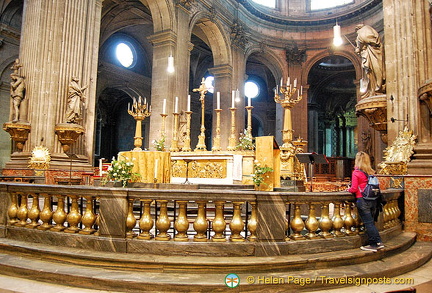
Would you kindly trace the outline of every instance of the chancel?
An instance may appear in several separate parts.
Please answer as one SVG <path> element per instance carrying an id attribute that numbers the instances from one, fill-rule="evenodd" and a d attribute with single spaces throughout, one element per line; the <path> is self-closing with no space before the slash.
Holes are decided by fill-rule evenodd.
<path id="1" fill-rule="evenodd" d="M 68 1 L 46 0 L 0 0 L 0 108 L 3 130 L 0 134 L 0 290 L 32 292 L 37 288 L 87 289 L 126 292 L 205 292 L 229 290 L 275 292 L 289 291 L 352 290 L 362 278 L 402 278 L 422 269 L 431 271 L 432 223 L 430 212 L 432 181 L 432 35 L 432 5 L 429 1 L 367 0 L 318 1 L 312 0 L 90 0 Z M 367 240 L 354 195 L 348 192 L 357 152 L 368 154 L 380 184 L 383 204 L 375 219 L 382 241 L 376 251 L 361 251 Z M 415 278 L 415 282 L 380 287 L 368 284 L 372 291 L 413 290 L 432 285 L 431 277 Z"/>

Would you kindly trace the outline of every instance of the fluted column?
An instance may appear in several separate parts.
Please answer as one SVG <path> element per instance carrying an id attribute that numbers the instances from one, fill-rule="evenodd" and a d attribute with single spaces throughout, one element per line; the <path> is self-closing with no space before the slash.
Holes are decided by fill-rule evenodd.
<path id="1" fill-rule="evenodd" d="M 94 116 L 97 68 L 97 59 L 99 47 L 99 36 L 102 0 L 84 0 L 68 1 L 46 0 L 25 0 L 20 49 L 20 58 L 22 65 L 22 72 L 26 80 L 26 99 L 28 103 L 28 111 L 27 115 L 32 127 L 28 142 L 27 142 L 21 155 L 15 158 L 15 164 L 27 166 L 28 154 L 35 146 L 42 145 L 47 146 L 53 156 L 51 166 L 68 165 L 68 161 L 64 159 L 63 151 L 54 130 L 56 124 L 65 122 L 65 115 L 67 104 L 68 85 L 73 76 L 79 78 L 81 86 L 88 86 L 85 92 L 86 102 L 82 112 L 82 119 L 79 123 L 85 128 L 85 137 L 80 138 L 73 146 L 72 152 L 81 156 L 81 162 L 89 168 L 93 154 Z"/>

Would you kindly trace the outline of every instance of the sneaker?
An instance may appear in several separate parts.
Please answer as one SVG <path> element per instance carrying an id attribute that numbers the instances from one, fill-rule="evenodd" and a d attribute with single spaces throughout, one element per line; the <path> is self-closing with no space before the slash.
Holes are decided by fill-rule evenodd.
<path id="1" fill-rule="evenodd" d="M 379 250 L 384 248 L 385 247 L 383 243 L 381 242 L 379 243 L 377 243 L 377 249 Z"/>
<path id="2" fill-rule="evenodd" d="M 378 246 L 367 245 L 365 246 L 361 246 L 360 249 L 366 251 L 370 251 L 377 252 L 378 250 L 377 246 L 378 248 Z"/>

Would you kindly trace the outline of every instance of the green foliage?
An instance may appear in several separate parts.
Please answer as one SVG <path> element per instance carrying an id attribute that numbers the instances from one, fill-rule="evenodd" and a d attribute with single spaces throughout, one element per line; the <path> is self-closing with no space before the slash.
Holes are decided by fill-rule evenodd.
<path id="1" fill-rule="evenodd" d="M 132 171 L 134 166 L 133 159 L 131 160 L 123 156 L 124 160 L 115 160 L 113 156 L 113 159 L 106 175 L 102 180 L 102 184 L 105 185 L 109 181 L 115 181 L 122 182 L 122 186 L 125 188 L 128 182 L 136 182 L 140 178 L 140 174 Z"/>
<path id="2" fill-rule="evenodd" d="M 245 129 L 243 133 L 240 133 L 239 142 L 237 146 L 236 145 L 236 149 L 241 150 L 253 150 L 255 149 L 255 145 L 253 141 L 252 135 L 248 133 L 249 132 Z"/>
<path id="3" fill-rule="evenodd" d="M 164 151 L 165 149 L 165 135 L 162 135 L 160 139 L 158 140 L 153 140 L 153 144 L 156 150 L 159 151 Z"/>
<path id="4" fill-rule="evenodd" d="M 253 181 L 256 186 L 259 186 L 264 183 L 265 178 L 269 178 L 268 172 L 272 172 L 275 171 L 271 168 L 267 166 L 262 167 L 259 162 L 256 162 L 254 165 L 254 170 Z"/>

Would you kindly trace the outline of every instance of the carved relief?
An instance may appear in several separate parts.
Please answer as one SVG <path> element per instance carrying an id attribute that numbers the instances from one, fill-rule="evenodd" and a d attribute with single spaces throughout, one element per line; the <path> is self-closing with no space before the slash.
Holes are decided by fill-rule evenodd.
<path id="1" fill-rule="evenodd" d="M 226 178 L 227 174 L 227 160 L 192 160 L 189 164 L 188 178 L 206 178 L 221 179 Z M 186 163 L 182 160 L 177 160 L 172 162 L 172 177 L 186 177 Z"/>
<path id="2" fill-rule="evenodd" d="M 231 27 L 231 31 L 230 38 L 231 36 L 231 41 L 233 45 L 243 49 L 245 48 L 248 41 L 247 40 L 245 31 L 242 24 L 237 21 L 235 21 Z"/>
<path id="3" fill-rule="evenodd" d="M 286 59 L 288 63 L 293 64 L 297 64 L 299 65 L 303 63 L 306 59 L 306 49 L 299 49 L 297 43 L 293 40 L 291 43 L 287 45 L 286 50 Z"/>

